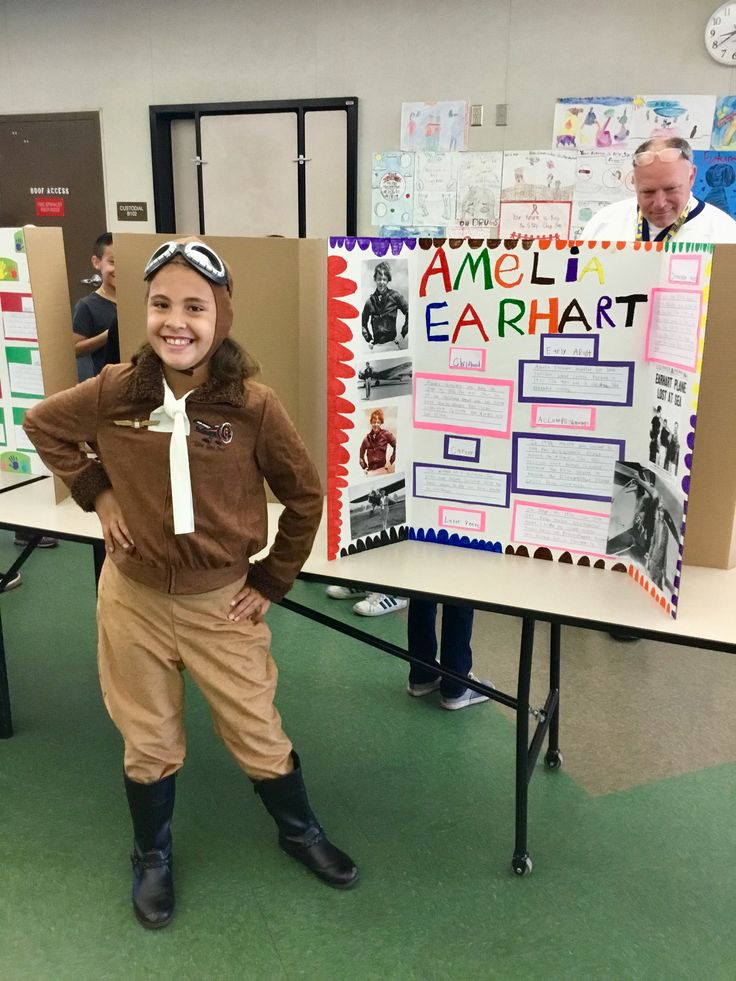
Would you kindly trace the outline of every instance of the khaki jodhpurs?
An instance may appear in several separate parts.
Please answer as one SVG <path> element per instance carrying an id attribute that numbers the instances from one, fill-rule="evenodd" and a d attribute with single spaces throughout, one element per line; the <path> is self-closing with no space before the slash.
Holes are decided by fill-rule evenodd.
<path id="1" fill-rule="evenodd" d="M 182 719 L 184 700 L 183 669 L 188 671 L 210 706 L 215 730 L 246 774 L 254 780 L 276 778 L 292 771 L 291 747 L 273 703 L 277 682 L 277 669 L 270 652 L 271 631 L 263 622 L 256 624 L 246 618 L 236 622 L 227 619 L 229 605 L 239 587 L 238 582 L 206 593 L 191 595 L 166 594 L 136 582 L 120 572 L 110 558 L 104 563 L 98 589 L 98 668 L 104 703 L 125 742 L 124 770 L 128 777 L 139 783 L 152 783 L 179 771 L 185 758 L 186 740 Z"/>

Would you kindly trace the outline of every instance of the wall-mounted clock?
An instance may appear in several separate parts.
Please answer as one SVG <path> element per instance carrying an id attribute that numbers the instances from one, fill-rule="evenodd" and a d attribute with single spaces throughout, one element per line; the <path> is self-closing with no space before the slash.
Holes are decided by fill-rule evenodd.
<path id="1" fill-rule="evenodd" d="M 709 19 L 705 27 L 704 42 L 709 55 L 720 64 L 736 67 L 736 2 L 724 3 L 716 9 Z"/>

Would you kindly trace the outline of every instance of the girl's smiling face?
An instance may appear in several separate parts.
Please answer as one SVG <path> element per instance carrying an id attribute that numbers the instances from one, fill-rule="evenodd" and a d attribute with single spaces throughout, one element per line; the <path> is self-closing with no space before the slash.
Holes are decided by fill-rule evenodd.
<path id="1" fill-rule="evenodd" d="M 389 279 L 386 275 L 383 270 L 379 270 L 374 274 L 374 279 L 377 292 L 382 294 L 387 290 L 389 283 Z"/>
<path id="2" fill-rule="evenodd" d="M 147 340 L 166 368 L 182 371 L 192 368 L 205 358 L 213 344 L 217 318 L 217 311 L 213 292 L 206 279 L 189 267 L 176 263 L 168 263 L 150 281 L 147 302 Z M 196 370 L 198 375 L 202 370 L 204 379 L 207 375 L 207 363 Z"/>

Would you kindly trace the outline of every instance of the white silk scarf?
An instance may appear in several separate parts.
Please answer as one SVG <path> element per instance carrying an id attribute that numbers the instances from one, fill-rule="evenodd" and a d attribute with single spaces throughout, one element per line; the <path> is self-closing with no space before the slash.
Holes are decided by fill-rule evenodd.
<path id="1" fill-rule="evenodd" d="M 177 400 L 164 378 L 164 404 L 151 412 L 150 419 L 159 423 L 150 430 L 156 433 L 171 433 L 169 458 L 174 528 L 175 535 L 194 533 L 194 513 L 188 453 L 187 438 L 190 432 L 190 423 L 186 413 L 186 400 L 194 389 L 188 392 Z"/>

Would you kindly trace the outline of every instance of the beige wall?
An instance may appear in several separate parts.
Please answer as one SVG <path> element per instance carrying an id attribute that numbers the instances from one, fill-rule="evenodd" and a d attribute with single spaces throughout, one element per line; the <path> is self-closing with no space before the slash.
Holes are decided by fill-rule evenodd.
<path id="1" fill-rule="evenodd" d="M 356 96 L 360 99 L 359 148 L 359 233 L 370 234 L 370 153 L 397 147 L 401 101 L 463 98 L 486 105 L 485 127 L 471 130 L 471 149 L 541 148 L 550 145 L 554 100 L 561 95 L 655 93 L 734 93 L 736 72 L 712 62 L 703 46 L 704 25 L 717 0 L 622 0 L 618 3 L 572 0 L 344 0 L 339 4 L 317 0 L 33 0 L 0 0 L 1 113 L 20 113 L 101 109 L 110 229 L 133 230 L 114 220 L 115 201 L 146 200 L 153 218 L 148 107 L 155 104 Z M 509 126 L 494 126 L 496 103 L 509 103 Z M 135 231 L 155 230 L 152 221 Z"/>

